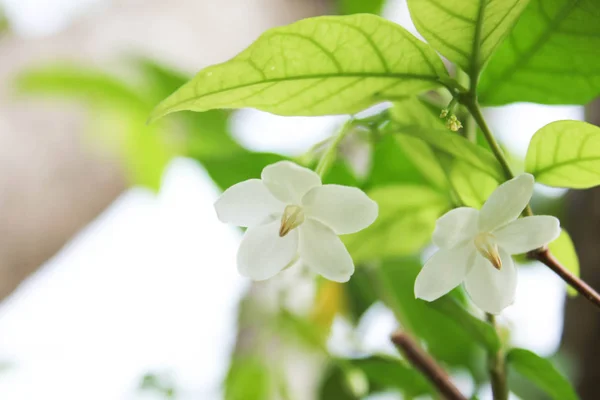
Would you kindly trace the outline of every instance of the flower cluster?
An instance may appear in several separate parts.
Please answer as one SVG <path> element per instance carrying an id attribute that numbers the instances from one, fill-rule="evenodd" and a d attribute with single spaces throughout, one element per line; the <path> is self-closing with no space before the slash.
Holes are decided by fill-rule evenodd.
<path id="1" fill-rule="evenodd" d="M 268 166 L 262 171 L 261 179 L 252 179 L 236 184 L 225 191 L 214 205 L 220 221 L 248 228 L 241 242 L 237 257 L 238 268 L 241 274 L 255 280 L 268 279 L 298 261 L 329 280 L 347 282 L 354 271 L 353 260 L 338 235 L 358 232 L 374 222 L 378 214 L 378 205 L 358 188 L 336 185 L 323 185 L 318 173 L 285 160 Z M 438 219 L 432 241 L 440 248 L 426 263 L 415 281 L 415 297 L 430 301 L 436 300 L 463 282 L 468 293 L 475 304 L 486 312 L 497 314 L 514 301 L 517 273 L 511 255 L 524 253 L 543 246 L 557 238 L 560 233 L 559 221 L 553 216 L 534 216 L 518 218 L 533 194 L 534 178 L 529 174 L 523 174 L 498 186 L 480 210 L 464 207 L 453 209 Z"/>

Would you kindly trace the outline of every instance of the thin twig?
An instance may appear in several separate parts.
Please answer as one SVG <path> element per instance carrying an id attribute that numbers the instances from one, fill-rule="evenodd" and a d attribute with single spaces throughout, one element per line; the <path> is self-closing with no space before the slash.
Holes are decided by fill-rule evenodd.
<path id="1" fill-rule="evenodd" d="M 600 294 L 586 283 L 574 275 L 563 266 L 561 264 L 551 253 L 548 248 L 542 248 L 528 253 L 529 258 L 538 260 L 547 266 L 578 292 L 591 302 L 600 308 Z"/>
<path id="2" fill-rule="evenodd" d="M 492 391 L 494 400 L 507 400 L 509 392 L 508 389 L 504 353 L 501 347 L 496 353 L 488 353 L 488 369 L 490 376 Z M 495 316 L 486 312 L 486 318 L 492 327 L 496 330 Z"/>
<path id="3" fill-rule="evenodd" d="M 395 332 L 391 338 L 392 342 L 397 346 L 402 353 L 411 364 L 421 371 L 433 384 L 444 397 L 449 400 L 467 400 L 450 380 L 446 372 L 405 333 L 401 332 Z"/>

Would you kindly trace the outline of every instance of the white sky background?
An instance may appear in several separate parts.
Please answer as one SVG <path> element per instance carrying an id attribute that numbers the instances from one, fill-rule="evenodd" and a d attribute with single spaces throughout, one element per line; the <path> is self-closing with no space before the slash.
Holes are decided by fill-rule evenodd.
<path id="1" fill-rule="evenodd" d="M 174 161 L 165 174 L 161 194 L 155 195 L 141 189 L 132 189 L 118 200 L 30 279 L 9 299 L 0 305 L 0 361 L 12 362 L 12 369 L 0 374 L 0 398 L 10 400 L 51 399 L 71 400 L 142 399 L 136 389 L 142 376 L 148 371 L 171 372 L 178 387 L 183 388 L 182 399 L 218 400 L 220 380 L 226 369 L 235 331 L 236 303 L 248 282 L 237 274 L 234 257 L 239 236 L 235 230 L 218 223 L 211 205 L 218 194 L 203 170 L 190 160 Z M 516 303 L 503 313 L 503 321 L 512 328 L 514 344 L 547 355 L 555 350 L 560 340 L 564 291 L 563 283 L 548 270 L 541 266 L 521 269 Z M 246 110 L 238 115 L 233 125 L 244 145 L 257 150 L 298 154 L 326 136 L 342 120 L 338 117 L 312 118 L 287 118 Z M 582 108 L 515 105 L 489 111 L 490 123 L 512 152 L 523 156 L 530 138 L 536 129 L 555 119 L 582 119 Z M 18 32 L 32 36 L 50 33 L 60 28 L 90 5 L 99 6 L 102 0 L 0 0 Z M 366 349 L 390 349 L 385 344 L 394 325 L 386 311 L 373 310 L 362 328 Z M 400 13 L 398 2 L 387 7 L 390 16 L 404 15 L 399 22 L 407 24 L 406 13 Z"/>

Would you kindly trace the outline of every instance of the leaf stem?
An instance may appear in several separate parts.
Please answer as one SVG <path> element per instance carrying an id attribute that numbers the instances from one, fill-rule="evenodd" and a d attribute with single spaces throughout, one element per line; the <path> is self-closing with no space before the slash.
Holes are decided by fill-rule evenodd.
<path id="1" fill-rule="evenodd" d="M 509 392 L 508 390 L 505 360 L 503 348 L 501 347 L 496 353 L 488 353 L 488 369 L 490 377 L 493 396 L 493 400 L 507 400 Z M 497 329 L 495 318 L 493 314 L 486 313 L 486 319 L 495 330 Z"/>
<path id="2" fill-rule="evenodd" d="M 449 400 L 467 400 L 451 381 L 447 374 L 435 361 L 435 360 L 422 350 L 406 333 L 400 332 L 395 332 L 390 339 L 398 348 L 409 362 L 422 372 L 445 398 Z"/>
<path id="3" fill-rule="evenodd" d="M 540 248 L 528 253 L 528 257 L 539 261 L 546 265 L 562 279 L 569 284 L 579 293 L 595 305 L 600 308 L 600 294 L 582 280 L 569 272 L 551 253 L 547 248 Z M 506 179 L 512 179 L 514 175 L 499 145 L 495 139 L 484 118 L 475 95 L 467 94 L 461 98 L 461 102 L 465 105 L 481 129 L 493 153 L 502 167 Z M 533 216 L 532 208 L 528 204 L 523 213 L 526 216 Z"/>
<path id="4" fill-rule="evenodd" d="M 322 179 L 327 172 L 328 172 L 332 165 L 335 161 L 337 154 L 337 149 L 340 143 L 351 130 L 350 129 L 354 122 L 354 119 L 350 119 L 343 124 L 335 138 L 331 142 L 329 146 L 321 158 L 315 170 L 315 171 Z"/>

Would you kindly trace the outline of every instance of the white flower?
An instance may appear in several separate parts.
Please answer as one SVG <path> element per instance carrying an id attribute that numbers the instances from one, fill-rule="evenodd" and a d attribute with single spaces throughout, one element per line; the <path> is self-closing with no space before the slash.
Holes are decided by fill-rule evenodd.
<path id="1" fill-rule="evenodd" d="M 313 271 L 332 281 L 347 282 L 354 271 L 353 260 L 337 235 L 357 232 L 367 227 L 377 218 L 378 205 L 358 188 L 338 185 L 322 185 L 319 175 L 313 171 L 288 161 L 281 161 L 263 168 L 261 179 L 251 179 L 237 184 L 227 189 L 215 203 L 216 212 L 220 221 L 248 228 L 241 242 L 237 257 L 238 270 L 243 275 L 255 280 L 263 280 L 272 277 L 295 261 L 297 257 Z"/>
<path id="2" fill-rule="evenodd" d="M 533 193 L 534 179 L 531 174 L 523 174 L 502 184 L 492 194 L 480 210 L 464 207 L 453 209 L 438 219 L 432 240 L 440 249 L 428 260 L 416 279 L 415 286 L 415 296 L 428 301 L 432 301 L 447 293 L 464 281 L 466 290 L 473 301 L 478 307 L 487 312 L 497 314 L 514 302 L 517 274 L 511 255 L 524 253 L 543 246 L 556 239 L 560 233 L 559 220 L 551 216 L 531 216 L 517 219 L 529 201 Z"/>

